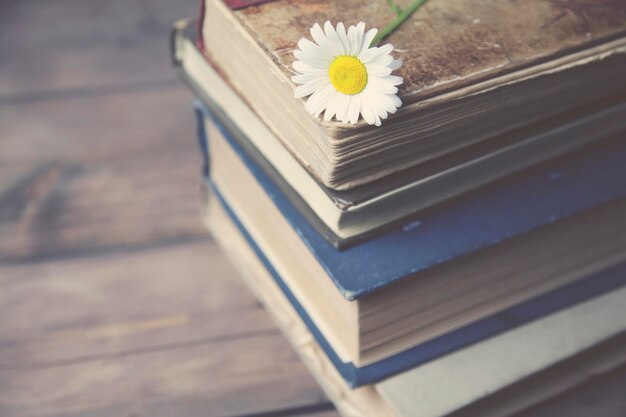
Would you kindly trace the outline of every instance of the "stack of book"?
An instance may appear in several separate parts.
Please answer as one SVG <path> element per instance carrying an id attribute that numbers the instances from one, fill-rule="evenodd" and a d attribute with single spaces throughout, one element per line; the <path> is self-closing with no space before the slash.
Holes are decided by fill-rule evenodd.
<path id="1" fill-rule="evenodd" d="M 199 138 L 205 161 L 203 211 L 206 224 L 344 416 L 381 416 L 510 415 L 582 382 L 592 371 L 605 371 L 626 361 L 626 4 L 619 2 L 529 0 L 525 2 L 487 2 L 431 0 L 388 38 L 405 62 L 398 73 L 405 79 L 398 93 L 404 104 L 380 126 L 325 121 L 306 112 L 303 99 L 294 98 L 293 50 L 315 22 L 331 20 L 382 26 L 390 19 L 388 2 L 204 0 L 199 22 L 178 21 L 172 36 L 173 61 L 195 95 Z"/>

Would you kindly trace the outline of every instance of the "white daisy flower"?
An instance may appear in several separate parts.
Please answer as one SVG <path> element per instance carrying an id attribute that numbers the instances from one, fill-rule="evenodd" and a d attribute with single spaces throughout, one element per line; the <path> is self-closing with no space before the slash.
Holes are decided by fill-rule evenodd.
<path id="1" fill-rule="evenodd" d="M 386 119 L 389 113 L 394 113 L 402 103 L 396 94 L 398 90 L 396 86 L 402 83 L 402 77 L 391 75 L 392 71 L 401 67 L 403 61 L 394 59 L 390 54 L 394 47 L 389 44 L 379 47 L 369 47 L 378 30 L 372 29 L 365 33 L 365 24 L 361 22 L 355 26 L 349 26 L 347 33 L 342 22 L 338 23 L 335 29 L 328 20 L 324 25 L 324 31 L 317 22 L 310 30 L 315 43 L 303 37 L 298 43 L 299 49 L 293 52 L 297 60 L 293 64 L 293 69 L 299 73 L 291 78 L 293 82 L 300 85 L 295 88 L 295 98 L 310 96 L 305 105 L 307 111 L 317 118 L 324 110 L 324 120 L 329 121 L 334 117 L 344 123 L 356 124 L 360 114 L 368 124 L 380 126 L 382 119 Z"/>

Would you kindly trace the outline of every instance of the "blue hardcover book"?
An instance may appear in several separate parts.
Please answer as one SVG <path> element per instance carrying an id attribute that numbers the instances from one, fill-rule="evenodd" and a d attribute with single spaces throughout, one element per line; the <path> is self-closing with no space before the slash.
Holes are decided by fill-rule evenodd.
<path id="1" fill-rule="evenodd" d="M 223 126 L 221 118 L 197 104 L 200 143 L 207 160 L 205 172 L 214 194 L 305 322 L 343 378 L 353 387 L 372 383 L 525 323 L 626 284 L 626 266 L 621 264 L 626 256 L 626 199 L 626 140 L 618 136 L 520 174 L 422 214 L 420 218 L 376 238 L 339 252 L 320 235 L 275 183 L 264 167 L 241 146 L 241 139 Z M 358 329 L 357 339 L 369 345 L 354 347 L 349 340 Z M 390 320 L 382 317 L 395 309 L 403 313 Z M 454 310 L 460 312 L 450 324 L 446 315 Z M 399 328 L 407 331 L 394 340 L 390 335 Z M 420 322 L 421 329 L 414 329 L 412 322 Z M 473 298 L 475 302 L 467 304 L 465 298 Z M 345 317 L 357 318 L 351 323 Z"/>
<path id="2" fill-rule="evenodd" d="M 245 228 L 212 183 L 208 179 L 206 184 L 225 210 L 294 308 L 298 313 L 329 359 L 348 385 L 354 388 L 364 385 L 375 383 L 490 337 L 512 329 L 586 300 L 626 286 L 626 263 L 618 264 L 589 276 L 573 284 L 563 287 L 524 303 L 520 304 L 482 320 L 423 344 L 370 365 L 359 367 L 352 363 L 343 361 L 318 327 L 307 311 L 297 299 L 250 234 Z"/>

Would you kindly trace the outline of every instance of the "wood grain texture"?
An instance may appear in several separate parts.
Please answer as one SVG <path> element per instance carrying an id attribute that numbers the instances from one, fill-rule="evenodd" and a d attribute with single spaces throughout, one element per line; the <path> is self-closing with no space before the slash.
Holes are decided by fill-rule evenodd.
<path id="1" fill-rule="evenodd" d="M 185 158 L 154 157 L 153 162 L 163 162 L 161 171 L 156 167 L 142 171 L 135 171 L 137 160 L 127 159 L 108 164 L 82 166 L 69 163 L 35 166 L 28 177 L 9 191 L 0 202 L 0 233 L 8 237 L 0 240 L 0 260 L 20 262 L 45 258 L 92 253 L 101 250 L 123 250 L 190 240 L 207 238 L 196 216 L 196 175 L 184 169 Z M 167 181 L 159 182 L 167 172 L 173 176 Z M 178 168 L 170 165 L 179 162 Z"/>
<path id="2" fill-rule="evenodd" d="M 123 84 L 127 86 L 148 85 L 157 81 L 170 80 L 174 85 L 175 77 L 170 68 L 168 45 L 168 34 L 173 20 L 196 15 L 198 8 L 198 0 L 115 0 L 103 2 L 97 1 L 67 0 L 39 1 L 7 0 L 2 2 L 0 18 L 0 102 L 7 97 L 30 97 L 35 93 L 60 91 L 69 89 L 98 87 Z"/>
<path id="3" fill-rule="evenodd" d="M 239 340 L 205 344 L 184 349 L 158 351 L 138 355 L 78 363 L 60 367 L 35 369 L 24 372 L 0 372 L 0 412 L 3 417 L 24 416 L 159 416 L 238 416 L 323 402 L 323 398 L 297 358 L 289 349 L 280 335 L 268 335 L 251 341 Z"/>
<path id="4" fill-rule="evenodd" d="M 0 240 L 0 260 L 19 260 L 54 256 L 117 247 L 134 247 L 159 242 L 202 237 L 206 236 L 197 215 L 197 192 L 201 159 L 195 143 L 195 124 L 188 94 L 181 87 L 172 90 L 50 100 L 4 106 L 0 115 L 0 232 L 13 238 Z"/>
<path id="5" fill-rule="evenodd" d="M 139 158 L 143 155 L 172 154 L 184 154 L 197 160 L 195 121 L 191 106 L 191 95 L 181 83 L 165 89 L 153 91 L 129 91 L 83 96 L 74 96 L 52 99 L 43 98 L 32 102 L 11 103 L 0 107 L 0 164 L 23 162 L 33 162 L 82 159 L 83 163 L 109 162 L 118 158 L 128 157 Z M 194 165 L 189 167 L 192 172 L 196 169 Z"/>
<path id="6" fill-rule="evenodd" d="M 30 265 L 0 265 L 0 314 L 3 324 L 0 328 L 0 416 L 86 416 L 128 414 L 152 416 L 181 415 L 208 415 L 225 416 L 327 403 L 320 390 L 258 303 L 245 288 L 213 243 L 199 242 L 154 250 L 42 262 Z"/>
<path id="7" fill-rule="evenodd" d="M 328 411 L 299 414 L 293 416 L 295 417 L 340 417 L 340 414 L 335 410 L 328 410 Z"/>
<path id="8" fill-rule="evenodd" d="M 196 14 L 198 0 L 115 0 L 104 2 L 73 0 L 4 0 L 0 17 L 0 417 L 107 416 L 295 416 L 338 417 L 311 377 L 200 225 L 197 210 L 197 185 L 200 160 L 195 143 L 195 126 L 189 104 L 190 96 L 178 82 L 170 66 L 167 35 L 174 20 Z"/>
<path id="9" fill-rule="evenodd" d="M 20 265 L 0 265 L 0 304 L 4 324 L 0 329 L 0 370 L 49 366 L 95 355 L 130 352 L 167 343 L 203 342 L 260 333 L 264 335 L 277 333 L 261 307 L 248 292 L 216 246 L 208 240 L 203 242 L 185 244 L 129 253 L 125 252 Z"/>
<path id="10" fill-rule="evenodd" d="M 333 409 L 255 299 L 245 289 L 201 225 L 197 211 L 200 158 L 195 142 L 195 125 L 188 92 L 178 81 L 170 64 L 167 35 L 174 20 L 196 14 L 198 0 L 144 0 L 107 2 L 8 0 L 0 13 L 0 290 L 0 416 L 228 416 L 312 413 Z"/>

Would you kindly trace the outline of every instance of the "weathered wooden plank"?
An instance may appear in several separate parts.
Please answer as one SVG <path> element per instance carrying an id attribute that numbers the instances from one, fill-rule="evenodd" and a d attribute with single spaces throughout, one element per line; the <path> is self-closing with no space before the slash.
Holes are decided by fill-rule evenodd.
<path id="1" fill-rule="evenodd" d="M 0 265 L 0 318 L 0 416 L 71 416 L 134 415 L 156 416 L 235 415 L 323 403 L 327 401 L 294 352 L 271 322 L 262 308 L 241 282 L 215 245 L 199 242 L 130 253 L 110 254 L 21 265 Z"/>
<path id="2" fill-rule="evenodd" d="M 164 416 L 238 416 L 326 402 L 316 385 L 280 334 L 270 334 L 264 337 L 209 343 L 184 349 L 164 350 L 135 355 L 32 370 L 0 372 L 0 414 L 4 417 L 27 416 L 31 417 L 54 416 L 78 417 L 127 416 L 159 417 Z"/>
<path id="3" fill-rule="evenodd" d="M 160 346 L 175 348 L 177 343 L 205 343 L 216 340 L 278 333 L 261 307 L 239 280 L 235 272 L 215 245 L 209 242 L 197 242 L 137 252 L 110 254 L 21 265 L 0 265 L 0 316 L 3 324 L 0 328 L 0 370 L 29 368 L 45 366 L 106 354 L 124 354 Z"/>
<path id="4" fill-rule="evenodd" d="M 106 249 L 130 248 L 188 239 L 208 238 L 196 214 L 197 175 L 190 170 L 186 158 L 173 157 L 168 159 L 162 157 L 152 159 L 158 163 L 163 161 L 162 167 L 170 165 L 167 170 L 149 169 L 144 172 L 132 172 L 134 161 L 128 159 L 100 167 L 87 167 L 74 171 L 76 167 L 60 164 L 41 169 L 33 179 L 6 196 L 0 203 L 0 260 L 24 260 L 69 255 Z M 171 167 L 174 163 L 179 163 L 179 167 Z"/>
<path id="5" fill-rule="evenodd" d="M 340 415 L 337 411 L 333 409 L 333 410 L 324 411 L 311 413 L 299 414 L 293 416 L 295 417 L 340 417 Z"/>
<path id="6" fill-rule="evenodd" d="M 52 2 L 8 0 L 0 13 L 0 78 L 0 315 L 0 416 L 88 416 L 121 415 L 170 416 L 243 415 L 285 410 L 324 409 L 329 403 L 255 299 L 246 291 L 206 234 L 198 218 L 196 206 L 199 158 L 195 145 L 195 127 L 188 94 L 176 80 L 169 61 L 168 32 L 174 19 L 195 15 L 198 0 L 167 1 L 163 0 L 91 2 L 62 0 Z"/>
<path id="7" fill-rule="evenodd" d="M 194 114 L 191 109 L 191 94 L 180 84 L 164 90 L 132 92 L 98 96 L 38 101 L 2 106 L 0 112 L 0 166 L 6 163 L 29 162 L 68 161 L 79 160 L 83 163 L 105 162 L 109 159 L 130 156 L 139 158 L 143 155 L 160 153 L 196 155 Z"/>
<path id="8" fill-rule="evenodd" d="M 143 83 L 175 77 L 169 65 L 168 36 L 171 25 L 176 19 L 195 16 L 198 11 L 198 0 L 136 0 L 132 1 L 120 0 L 100 1 L 66 0 L 43 1 L 3 0 L 0 18 L 0 98 L 15 97 L 28 93 L 88 86 L 101 86 L 122 84 Z"/>
<path id="9" fill-rule="evenodd" d="M 201 160 L 195 142 L 195 125 L 188 95 L 182 88 L 169 91 L 149 92 L 27 103 L 5 107 L 0 114 L 0 241 L 0 260 L 30 259 L 117 247 L 130 247 L 206 235 L 198 219 L 196 204 Z"/>
<path id="10" fill-rule="evenodd" d="M 159 0 L 128 2 L 114 1 L 104 4 L 74 0 L 57 0 L 53 2 L 11 1 L 4 5 L 0 18 L 0 56 L 9 57 L 0 66 L 0 260 L 22 260 L 104 249 L 134 247 L 205 236 L 196 214 L 196 192 L 200 160 L 195 143 L 195 124 L 190 105 L 190 94 L 175 79 L 168 58 L 167 35 L 171 23 L 178 17 L 196 13 L 197 1 L 170 2 Z M 107 93 L 106 87 L 97 94 L 67 95 L 56 98 L 43 96 L 36 100 L 3 101 L 2 97 L 45 88 L 65 92 L 77 86 L 98 87 L 123 83 L 129 86 Z M 171 83 L 152 90 L 135 87 L 169 76 Z"/>
<path id="11" fill-rule="evenodd" d="M 197 198 L 199 175 L 196 168 L 200 163 L 192 157 L 174 154 L 129 157 L 93 164 L 84 164 L 80 162 L 38 163 L 0 197 L 0 260 L 19 261 L 88 253 L 99 250 L 132 248 L 190 239 L 208 239 L 208 235 L 201 224 L 197 212 Z"/>

